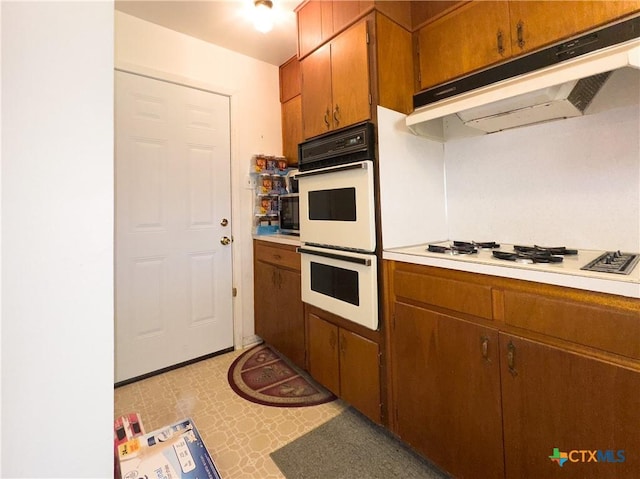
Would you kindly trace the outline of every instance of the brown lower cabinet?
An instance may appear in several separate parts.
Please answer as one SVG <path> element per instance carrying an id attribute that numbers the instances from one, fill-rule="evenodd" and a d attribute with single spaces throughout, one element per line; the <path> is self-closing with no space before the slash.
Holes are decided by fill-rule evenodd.
<path id="1" fill-rule="evenodd" d="M 303 306 L 301 293 L 300 255 L 296 251 L 294 246 L 284 245 L 254 239 L 254 294 L 255 328 L 256 334 L 283 354 L 299 367 L 305 368 L 305 337 Z"/>
<path id="2" fill-rule="evenodd" d="M 388 337 L 391 429 L 410 446 L 456 478 L 484 478 L 531 479 L 561 477 L 575 479 L 640 478 L 640 300 L 521 281 L 396 262 L 384 262 L 390 322 Z M 566 458 L 561 467 L 553 457 Z"/>
<path id="3" fill-rule="evenodd" d="M 638 371 L 540 342 L 512 335 L 500 333 L 500 350 L 504 352 L 502 359 L 502 388 L 506 470 L 508 478 L 532 478 L 559 477 L 575 479 L 630 479 L 640 477 L 640 375 Z M 569 455 L 562 468 L 550 459 L 556 447 Z"/>
<path id="4" fill-rule="evenodd" d="M 481 477 L 498 478 L 504 475 L 500 385 L 500 368 L 498 350 L 498 333 L 488 328 L 408 304 L 396 303 L 394 322 L 392 326 L 393 378 L 396 430 L 399 437 L 442 468 L 460 478 L 474 478 Z"/>
<path id="5" fill-rule="evenodd" d="M 363 336 L 333 322 L 331 318 L 339 322 L 345 321 L 329 313 L 306 304 L 308 370 L 312 377 L 321 384 L 375 422 L 381 424 L 381 402 L 379 344 L 374 340 Z"/>

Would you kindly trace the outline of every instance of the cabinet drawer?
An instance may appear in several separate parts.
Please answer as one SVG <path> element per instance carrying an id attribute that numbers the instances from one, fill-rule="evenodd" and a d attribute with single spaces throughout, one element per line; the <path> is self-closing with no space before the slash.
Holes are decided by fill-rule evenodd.
<path id="1" fill-rule="evenodd" d="M 260 242 L 256 241 L 254 250 L 255 258 L 256 260 L 266 262 L 278 266 L 300 271 L 300 254 L 296 252 L 294 247 L 288 247 L 284 246 L 280 247 L 270 246 Z"/>
<path id="2" fill-rule="evenodd" d="M 394 277 L 395 292 L 397 296 L 448 309 L 455 311 L 469 314 L 488 319 L 492 319 L 492 297 L 491 286 L 487 286 L 461 281 L 405 271 L 396 271 Z"/>
<path id="3" fill-rule="evenodd" d="M 576 343 L 633 358 L 640 359 L 640 311 L 631 304 L 629 309 L 618 308 L 557 298 L 551 298 L 536 294 L 505 290 L 504 295 L 504 307 L 505 323 Z"/>

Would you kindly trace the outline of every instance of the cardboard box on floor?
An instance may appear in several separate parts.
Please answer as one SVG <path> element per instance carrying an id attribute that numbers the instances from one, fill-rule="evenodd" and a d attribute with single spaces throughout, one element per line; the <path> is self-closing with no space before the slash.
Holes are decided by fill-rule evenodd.
<path id="1" fill-rule="evenodd" d="M 187 418 L 152 432 L 131 439 L 118 446 L 118 456 L 121 478 L 126 479 L 152 478 L 157 479 L 222 479 L 191 418 Z"/>

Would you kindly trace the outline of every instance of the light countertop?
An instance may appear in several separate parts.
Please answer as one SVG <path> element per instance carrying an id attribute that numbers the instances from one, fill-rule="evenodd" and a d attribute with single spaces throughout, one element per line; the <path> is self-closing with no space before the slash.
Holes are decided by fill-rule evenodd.
<path id="1" fill-rule="evenodd" d="M 477 254 L 459 255 L 427 252 L 428 243 L 384 250 L 382 259 L 432 266 L 477 273 L 556 285 L 591 291 L 620 295 L 640 299 L 640 263 L 627 275 L 584 271 L 580 268 L 599 256 L 604 251 L 590 250 L 579 250 L 577 255 L 567 255 L 562 263 L 546 263 L 524 264 L 494 258 L 490 249 L 481 249 Z M 513 245 L 502 244 L 499 250 L 504 251 L 513 251 Z M 450 244 L 447 242 L 435 244 Z"/>
<path id="2" fill-rule="evenodd" d="M 270 242 L 288 245 L 295 246 L 301 246 L 300 237 L 296 235 L 282 234 L 258 235 L 254 234 L 253 239 Z"/>

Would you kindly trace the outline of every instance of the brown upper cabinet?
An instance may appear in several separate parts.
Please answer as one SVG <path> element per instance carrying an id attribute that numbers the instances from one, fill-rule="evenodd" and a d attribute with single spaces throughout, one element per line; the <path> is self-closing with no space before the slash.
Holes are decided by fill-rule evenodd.
<path id="1" fill-rule="evenodd" d="M 296 166 L 298 153 L 297 148 L 299 143 L 303 140 L 302 121 L 301 84 L 300 64 L 296 56 L 295 56 L 280 66 L 280 94 L 282 121 L 283 154 L 290 166 Z"/>
<path id="2" fill-rule="evenodd" d="M 421 90 L 445 82 L 468 73 L 534 50 L 605 24 L 640 10 L 640 2 L 633 1 L 474 1 L 466 3 L 421 28 L 417 33 L 420 77 L 417 87 Z"/>
<path id="3" fill-rule="evenodd" d="M 420 90 L 435 85 L 490 64 L 496 63 L 511 56 L 511 46 L 509 26 L 509 11 L 507 2 L 494 1 L 468 3 L 419 30 L 418 41 L 420 76 Z"/>
<path id="4" fill-rule="evenodd" d="M 307 55 L 358 18 L 362 14 L 371 9 L 374 4 L 373 0 L 361 1 L 348 1 L 312 0 L 305 3 L 297 10 L 298 32 L 298 56 L 301 58 Z"/>
<path id="5" fill-rule="evenodd" d="M 367 22 L 361 21 L 339 35 L 330 42 L 317 49 L 301 61 L 303 133 L 304 138 L 310 138 L 328 131 L 369 119 L 371 114 L 370 101 L 370 94 Z"/>
<path id="6" fill-rule="evenodd" d="M 301 85 L 300 64 L 295 56 L 280 66 L 279 72 L 280 76 L 280 101 L 283 103 L 290 100 L 301 93 Z"/>
<path id="7" fill-rule="evenodd" d="M 318 48 L 301 60 L 303 136 L 307 139 L 332 130 L 345 127 L 372 118 L 372 105 L 376 104 L 397 111 L 408 113 L 412 110 L 413 78 L 413 66 L 411 48 L 411 33 L 403 27 L 385 15 L 375 12 L 365 17 Z"/>
<path id="8" fill-rule="evenodd" d="M 570 37 L 629 14 L 640 9 L 640 2 L 636 1 L 513 1 L 509 3 L 512 31 L 511 43 L 514 55 L 531 51 L 564 38 Z"/>

